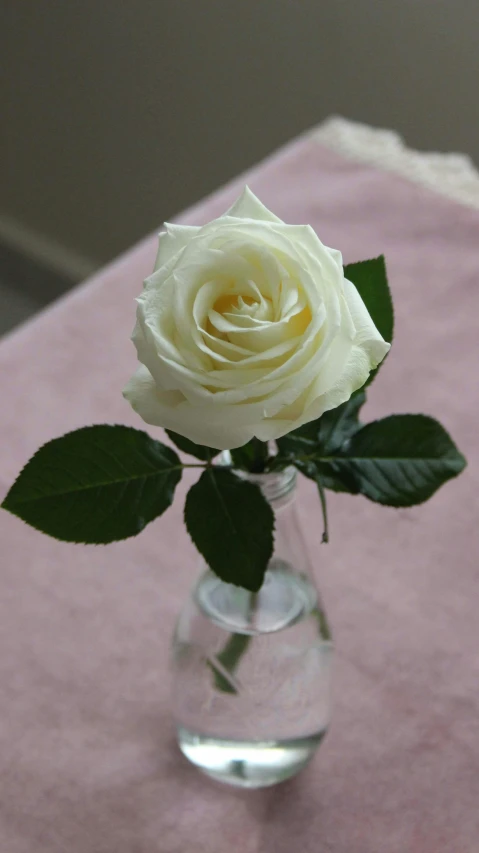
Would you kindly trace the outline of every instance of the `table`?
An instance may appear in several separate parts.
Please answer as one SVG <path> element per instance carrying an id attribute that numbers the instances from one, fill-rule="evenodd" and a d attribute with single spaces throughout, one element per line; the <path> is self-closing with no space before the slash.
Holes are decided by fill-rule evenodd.
<path id="1" fill-rule="evenodd" d="M 386 253 L 396 310 L 396 336 L 392 354 L 370 392 L 367 417 L 417 410 L 439 417 L 470 461 L 467 471 L 421 507 L 403 510 L 383 509 L 361 498 L 332 494 L 329 503 L 332 544 L 321 547 L 320 511 L 312 484 L 301 483 L 301 512 L 337 645 L 334 724 L 315 760 L 301 776 L 275 789 L 246 793 L 219 786 L 196 773 L 177 752 L 169 713 L 167 661 L 169 639 L 176 615 L 195 574 L 196 555 L 181 526 L 182 492 L 171 509 L 135 539 L 105 547 L 67 545 L 39 534 L 5 512 L 0 513 L 2 595 L 0 603 L 0 850 L 11 853 L 315 853 L 478 853 L 479 845 L 479 673 L 477 493 L 478 489 L 478 427 L 479 211 L 471 184 L 453 200 L 392 171 L 367 163 L 369 147 L 358 157 L 332 149 L 331 133 L 314 132 L 301 137 L 176 220 L 199 225 L 224 211 L 246 182 L 285 221 L 311 223 L 326 244 L 341 248 L 347 262 Z M 129 337 L 134 322 L 134 299 L 154 262 L 156 238 L 151 236 L 0 343 L 0 499 L 38 444 L 84 424 L 106 422 L 143 426 L 124 401 L 120 392 L 136 363 Z"/>

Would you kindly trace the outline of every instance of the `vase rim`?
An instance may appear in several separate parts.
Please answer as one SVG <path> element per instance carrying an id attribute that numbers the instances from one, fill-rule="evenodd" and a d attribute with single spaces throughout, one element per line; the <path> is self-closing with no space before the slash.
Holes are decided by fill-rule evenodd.
<path id="1" fill-rule="evenodd" d="M 286 498 L 293 496 L 297 482 L 297 470 L 293 465 L 289 465 L 280 471 L 259 473 L 253 473 L 234 468 L 234 473 L 239 477 L 255 484 L 259 486 L 265 498 L 277 508 L 280 503 L 282 506 Z M 231 465 L 231 456 L 228 450 L 223 452 L 221 456 L 221 461 L 226 465 Z"/>
<path id="2" fill-rule="evenodd" d="M 297 472 L 295 467 L 291 465 L 280 471 L 276 472 L 269 472 L 257 474 L 251 473 L 241 472 L 249 482 L 257 483 L 264 495 L 270 503 L 275 503 L 282 500 L 291 495 L 295 490 L 297 482 Z"/>

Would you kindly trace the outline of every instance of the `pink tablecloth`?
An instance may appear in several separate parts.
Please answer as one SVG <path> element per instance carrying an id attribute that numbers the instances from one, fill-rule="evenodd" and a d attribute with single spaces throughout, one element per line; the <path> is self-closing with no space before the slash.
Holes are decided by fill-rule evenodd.
<path id="1" fill-rule="evenodd" d="M 427 505 L 411 510 L 382 509 L 360 498 L 333 495 L 330 501 L 332 545 L 320 547 L 319 502 L 306 482 L 300 495 L 303 518 L 337 644 L 335 724 L 315 760 L 300 777 L 273 790 L 240 793 L 211 783 L 188 766 L 176 750 L 169 714 L 167 661 L 169 639 L 175 616 L 195 573 L 195 554 L 181 526 L 182 501 L 135 539 L 108 547 L 69 546 L 41 536 L 5 512 L 1 512 L 0 691 L 1 700 L 0 847 L 2 853 L 356 853 L 479 853 L 479 671 L 477 495 L 478 491 L 478 422 L 479 213 L 382 171 L 348 161 L 306 137 L 291 145 L 247 175 L 252 189 L 287 222 L 310 222 L 326 243 L 341 248 L 347 261 L 386 253 L 397 313 L 395 348 L 370 395 L 368 417 L 395 411 L 424 411 L 441 418 L 470 460 L 465 475 L 443 488 Z M 67 430 L 96 421 L 140 424 L 121 397 L 121 389 L 136 363 L 130 336 L 134 315 L 134 298 L 153 263 L 156 241 L 151 237 L 0 344 L 0 497 L 38 444 Z M 223 211 L 245 182 L 242 178 L 181 217 L 182 222 L 201 223 Z"/>

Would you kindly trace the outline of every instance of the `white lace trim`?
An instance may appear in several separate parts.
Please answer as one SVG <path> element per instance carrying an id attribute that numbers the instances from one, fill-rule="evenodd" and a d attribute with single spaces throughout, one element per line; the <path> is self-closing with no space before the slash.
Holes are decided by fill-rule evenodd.
<path id="1" fill-rule="evenodd" d="M 479 209 L 479 174 L 472 161 L 467 155 L 456 153 L 421 152 L 406 147 L 401 137 L 394 131 L 375 128 L 339 117 L 333 116 L 312 130 L 311 137 L 320 143 L 352 159 L 370 164 L 397 173 L 414 182 L 471 207 Z"/>

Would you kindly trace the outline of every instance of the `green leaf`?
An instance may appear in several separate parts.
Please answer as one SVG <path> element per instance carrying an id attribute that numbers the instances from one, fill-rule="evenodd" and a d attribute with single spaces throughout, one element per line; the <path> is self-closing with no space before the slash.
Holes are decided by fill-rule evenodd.
<path id="1" fill-rule="evenodd" d="M 222 451 L 209 447 L 196 444 L 185 437 L 170 430 L 166 429 L 165 431 L 171 440 L 180 450 L 189 455 L 204 461 L 209 462 Z"/>
<path id="2" fill-rule="evenodd" d="M 325 455 L 332 455 L 344 445 L 361 426 L 359 419 L 359 412 L 366 401 L 366 394 L 363 387 L 353 394 L 347 402 L 335 408 L 324 413 L 318 420 L 317 438 Z"/>
<path id="3" fill-rule="evenodd" d="M 98 425 L 79 429 L 49 442 L 40 448 L 25 466 L 1 505 L 37 529 L 61 540 L 86 543 L 107 543 L 136 535 L 152 520 L 163 513 L 172 503 L 176 486 L 181 476 L 181 462 L 174 451 L 149 437 L 145 432 L 126 426 Z"/>
<path id="4" fill-rule="evenodd" d="M 334 462 L 324 462 L 319 460 L 313 464 L 311 462 L 303 468 L 297 466 L 300 471 L 318 484 L 319 480 L 325 489 L 339 493 L 359 494 L 359 486 L 352 473 L 344 469 L 339 468 Z"/>
<path id="5" fill-rule="evenodd" d="M 344 267 L 344 276 L 354 284 L 363 300 L 376 327 L 386 342 L 392 343 L 394 330 L 394 314 L 391 294 L 388 283 L 385 259 L 382 255 L 377 258 L 349 264 Z M 370 373 L 366 385 L 371 384 L 385 360 L 379 366 Z"/>
<path id="6" fill-rule="evenodd" d="M 465 467 L 466 461 L 442 426 L 432 418 L 422 415 L 394 415 L 367 425 L 353 435 L 342 455 L 335 460 L 335 465 L 344 471 L 350 472 L 358 483 L 360 492 L 375 502 L 396 507 L 410 506 L 424 502 L 446 481 L 458 475 Z"/>
<path id="7" fill-rule="evenodd" d="M 262 473 L 265 469 L 266 462 L 269 454 L 268 443 L 255 438 L 253 438 L 246 444 L 239 448 L 234 449 L 230 451 L 234 467 L 252 473 Z"/>
<path id="8" fill-rule="evenodd" d="M 361 426 L 358 414 L 367 397 L 363 388 L 354 393 L 348 401 L 332 410 L 326 412 L 318 419 L 303 426 L 276 441 L 281 455 L 289 456 L 290 460 L 303 474 L 317 482 L 320 480 L 323 487 L 338 492 L 358 493 L 359 487 L 352 473 L 337 466 L 334 457 L 342 447 Z"/>
<path id="9" fill-rule="evenodd" d="M 293 456 L 298 453 L 306 453 L 317 450 L 318 444 L 323 455 L 331 455 L 339 448 L 360 428 L 359 412 L 366 399 L 366 393 L 362 388 L 352 394 L 349 400 L 337 407 L 326 412 L 319 418 L 306 424 L 277 440 L 277 446 L 282 454 Z"/>
<path id="10" fill-rule="evenodd" d="M 254 592 L 259 590 L 263 582 L 265 572 L 273 551 L 274 514 L 269 504 L 262 494 L 258 486 L 239 478 L 230 471 L 214 466 L 204 471 L 197 483 L 191 487 L 185 502 L 185 523 L 192 540 L 210 567 L 223 581 L 243 587 Z"/>
<path id="11" fill-rule="evenodd" d="M 344 277 L 354 284 L 363 300 L 376 327 L 386 342 L 391 343 L 393 339 L 394 325 L 394 314 L 392 300 L 387 278 L 385 259 L 383 255 L 377 258 L 349 264 L 344 267 Z"/>
<path id="12" fill-rule="evenodd" d="M 320 480 L 323 487 L 332 491 L 339 493 L 358 494 L 360 490 L 358 483 L 352 472 L 338 465 L 334 461 L 328 462 L 319 460 L 314 467 L 310 464 L 308 470 L 308 474 L 305 469 L 301 471 L 311 479 L 316 481 Z"/>
<path id="13" fill-rule="evenodd" d="M 276 443 L 281 457 L 287 457 L 289 461 L 293 461 L 295 456 L 300 455 L 305 455 L 315 451 L 318 444 L 319 419 L 308 423 L 289 433 L 277 439 Z"/>

